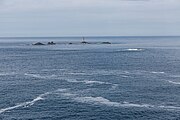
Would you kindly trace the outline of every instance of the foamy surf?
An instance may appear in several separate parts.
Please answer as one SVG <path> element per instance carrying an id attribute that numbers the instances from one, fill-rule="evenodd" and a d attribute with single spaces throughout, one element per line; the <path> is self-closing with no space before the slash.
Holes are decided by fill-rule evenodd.
<path id="1" fill-rule="evenodd" d="M 15 75 L 17 73 L 13 72 L 2 72 L 1 74 L 0 72 L 0 76 L 6 76 Z"/>
<path id="2" fill-rule="evenodd" d="M 125 50 L 129 51 L 142 51 L 144 49 L 138 48 L 130 48 Z"/>
<path id="3" fill-rule="evenodd" d="M 74 75 L 88 75 L 86 73 L 80 72 L 70 72 L 65 74 Z"/>
<path id="4" fill-rule="evenodd" d="M 115 102 L 100 96 L 96 97 L 88 96 L 80 96 L 77 94 L 71 93 L 67 90 L 63 90 L 65 89 L 59 91 L 58 92 L 58 89 L 56 94 L 58 94 L 65 97 L 69 99 L 71 99 L 76 102 L 89 104 L 96 105 L 105 105 L 111 107 L 119 107 L 130 108 L 134 107 L 139 108 L 156 109 L 171 110 L 178 110 L 179 112 L 180 108 L 179 106 L 171 106 L 159 105 L 145 104 L 144 103 L 140 104 L 132 103 L 124 101 L 125 102 Z"/>
<path id="5" fill-rule="evenodd" d="M 43 76 L 39 74 L 34 74 L 26 73 L 23 75 L 35 78 L 43 79 L 47 79 L 51 78 L 56 77 L 55 75 Z"/>
<path id="6" fill-rule="evenodd" d="M 86 84 L 110 84 L 112 83 L 98 81 L 85 80 L 83 82 Z"/>
<path id="7" fill-rule="evenodd" d="M 180 85 L 180 82 L 168 81 L 169 83 L 177 85 Z"/>
<path id="8" fill-rule="evenodd" d="M 111 83 L 99 81 L 95 81 L 87 80 L 82 80 L 84 81 L 73 79 L 65 79 L 67 82 L 78 83 L 91 84 L 111 84 Z"/>
<path id="9" fill-rule="evenodd" d="M 133 107 L 142 108 L 154 109 L 158 109 L 173 110 L 180 110 L 180 107 L 172 106 L 160 106 L 148 104 L 138 104 L 126 102 L 118 103 L 120 102 L 113 102 L 103 97 L 77 97 L 73 99 L 77 102 L 78 102 L 90 104 L 101 105 L 105 105 L 111 107 L 122 107 L 129 108 Z"/>
<path id="10" fill-rule="evenodd" d="M 98 104 L 110 106 L 115 107 L 146 107 L 150 108 L 151 107 L 155 107 L 153 105 L 143 104 L 136 104 L 125 102 L 120 103 L 118 102 L 113 102 L 103 97 L 78 97 L 74 98 L 75 101 L 83 103 L 87 103 Z"/>
<path id="11" fill-rule="evenodd" d="M 114 89 L 119 85 L 107 82 L 97 81 L 87 80 L 79 81 L 81 80 L 71 79 L 64 79 L 68 82 L 73 83 L 81 83 L 89 85 L 97 84 L 101 85 L 105 84 L 103 85 L 111 85 L 112 87 L 112 89 Z"/>
<path id="12" fill-rule="evenodd" d="M 153 71 L 150 73 L 157 74 L 165 74 L 165 72 L 159 72 Z"/>
<path id="13" fill-rule="evenodd" d="M 1 109 L 0 110 L 0 114 L 4 113 L 4 112 L 8 111 L 19 108 L 20 107 L 26 107 L 34 105 L 35 103 L 39 101 L 44 100 L 44 98 L 43 97 L 51 93 L 49 92 L 42 94 L 37 97 L 31 101 L 20 103 L 14 106 Z"/>
<path id="14" fill-rule="evenodd" d="M 171 75 L 171 77 L 178 78 L 180 78 L 180 75 Z"/>

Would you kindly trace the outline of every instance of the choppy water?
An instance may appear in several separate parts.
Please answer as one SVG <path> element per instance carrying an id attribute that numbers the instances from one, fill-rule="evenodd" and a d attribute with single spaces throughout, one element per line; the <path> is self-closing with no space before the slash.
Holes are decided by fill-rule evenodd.
<path id="1" fill-rule="evenodd" d="M 1 39 L 0 50 L 0 119 L 5 120 L 80 120 L 128 120 L 135 119 L 139 120 L 152 119 L 157 120 L 176 119 L 180 119 L 180 37 L 108 37 L 98 38 L 94 37 L 92 38 L 87 38 L 88 41 L 110 41 L 115 44 L 107 45 L 76 45 L 58 44 L 54 46 L 31 46 L 32 41 L 49 41 L 47 40 L 54 41 L 61 43 L 63 41 L 78 41 L 80 38 L 37 38 L 21 39 L 17 38 L 11 39 Z"/>

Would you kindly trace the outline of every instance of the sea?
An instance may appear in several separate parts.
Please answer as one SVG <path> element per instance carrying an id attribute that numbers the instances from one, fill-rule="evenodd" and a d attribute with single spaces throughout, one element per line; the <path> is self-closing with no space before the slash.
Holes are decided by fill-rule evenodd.
<path id="1" fill-rule="evenodd" d="M 176 36 L 145 36 L 125 37 L 111 36 L 97 37 L 85 37 L 85 40 L 91 44 L 81 44 L 82 37 L 48 37 L 0 38 L 0 120 L 180 120 L 180 37 Z M 38 42 L 46 43 L 52 40 L 57 45 L 48 45 L 36 46 L 31 44 Z M 111 44 L 102 44 L 102 42 L 111 42 Z"/>

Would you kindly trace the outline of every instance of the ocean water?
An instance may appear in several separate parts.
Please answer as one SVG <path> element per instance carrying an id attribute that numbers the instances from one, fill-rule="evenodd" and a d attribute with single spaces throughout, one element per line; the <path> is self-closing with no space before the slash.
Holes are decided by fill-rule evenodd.
<path id="1" fill-rule="evenodd" d="M 0 41 L 0 120 L 86 120 L 167 120 L 180 120 L 180 37 L 87 37 L 85 41 L 94 42 L 109 41 L 113 43 L 109 45 L 101 44 L 88 44 L 84 45 L 80 44 L 76 44 L 68 45 L 67 42 L 72 42 L 76 43 L 82 39 L 79 37 L 67 37 L 62 38 L 1 38 Z M 30 44 L 37 41 L 43 42 L 52 41 L 59 43 L 52 46 L 33 46 Z"/>

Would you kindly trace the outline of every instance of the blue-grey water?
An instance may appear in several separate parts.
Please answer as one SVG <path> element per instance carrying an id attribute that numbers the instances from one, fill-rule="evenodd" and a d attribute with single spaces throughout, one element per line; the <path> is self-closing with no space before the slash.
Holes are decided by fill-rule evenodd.
<path id="1" fill-rule="evenodd" d="M 89 37 L 85 39 L 90 42 L 105 41 L 109 41 L 113 43 L 109 45 L 101 44 L 74 44 L 70 45 L 65 43 L 70 42 L 76 43 L 81 40 L 81 38 L 75 37 L 63 38 L 1 38 L 0 41 L 0 120 L 86 120 L 167 120 L 180 120 L 180 37 Z M 30 44 L 37 41 L 43 42 L 52 41 L 59 43 L 51 46 L 33 46 Z"/>

